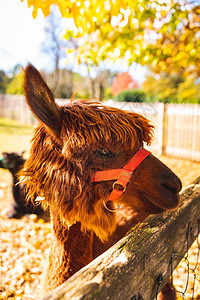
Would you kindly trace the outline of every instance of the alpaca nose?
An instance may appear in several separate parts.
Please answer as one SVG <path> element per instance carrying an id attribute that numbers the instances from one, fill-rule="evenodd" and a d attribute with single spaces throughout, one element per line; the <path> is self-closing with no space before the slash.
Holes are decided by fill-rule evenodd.
<path id="1" fill-rule="evenodd" d="M 170 170 L 170 172 L 166 175 L 161 178 L 160 184 L 160 188 L 159 190 L 161 194 L 161 196 L 160 200 L 156 203 L 158 206 L 167 210 L 176 208 L 179 204 L 180 202 L 180 198 L 179 193 L 182 187 L 182 184 L 180 179 Z"/>
<path id="2" fill-rule="evenodd" d="M 162 185 L 166 188 L 170 190 L 176 192 L 174 193 L 179 193 L 181 191 L 182 187 L 182 183 L 178 176 L 177 176 L 172 172 L 170 173 L 173 173 L 165 177 L 162 183 L 160 184 Z"/>

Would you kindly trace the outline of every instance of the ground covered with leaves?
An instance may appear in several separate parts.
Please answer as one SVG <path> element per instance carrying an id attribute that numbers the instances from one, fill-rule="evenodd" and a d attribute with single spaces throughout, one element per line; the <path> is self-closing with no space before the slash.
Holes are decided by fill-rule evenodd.
<path id="1" fill-rule="evenodd" d="M 0 247 L 1 253 L 1 274 L 0 274 L 2 281 L 0 288 L 1 294 L 0 299 L 15 299 L 19 300 L 24 299 L 39 299 L 40 290 L 39 290 L 42 273 L 47 255 L 50 241 L 50 223 L 44 223 L 42 219 L 37 219 L 37 215 L 31 215 L 25 217 L 20 220 L 10 220 L 2 216 L 0 217 L 1 227 L 1 243 Z"/>
<path id="2" fill-rule="evenodd" d="M 0 257 L 0 299 L 14 299 L 18 300 L 27 299 L 40 299 L 40 284 L 42 277 L 42 272 L 45 267 L 45 262 L 47 257 L 50 244 L 50 223 L 40 219 L 35 215 L 26 216 L 19 220 L 6 218 L 6 213 L 9 209 L 9 206 L 12 199 L 11 184 L 11 177 L 8 171 L 0 169 Z M 160 159 L 179 175 L 183 182 L 183 187 L 187 186 L 200 175 L 200 163 L 174 158 L 164 157 Z M 184 291 L 186 285 L 188 265 L 184 259 L 174 273 L 174 283 L 177 290 Z M 192 293 L 194 281 L 194 275 L 198 278 L 195 282 L 195 295 L 194 299 L 200 299 L 200 270 L 200 257 L 199 262 L 195 270 L 195 274 L 190 271 L 190 278 L 185 299 L 192 299 Z M 195 267 L 198 260 L 198 245 L 195 241 L 189 252 L 188 258 L 191 268 Z M 182 299 L 181 294 L 177 294 L 178 299 Z"/>

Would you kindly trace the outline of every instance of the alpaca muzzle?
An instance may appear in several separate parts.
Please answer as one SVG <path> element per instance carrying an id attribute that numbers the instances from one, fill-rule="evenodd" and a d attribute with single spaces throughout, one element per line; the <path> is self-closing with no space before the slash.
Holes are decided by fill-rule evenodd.
<path id="1" fill-rule="evenodd" d="M 113 189 L 110 195 L 107 200 L 107 202 L 110 201 L 115 201 L 119 199 L 124 193 L 126 189 L 126 187 L 129 182 L 134 170 L 140 165 L 140 164 L 151 152 L 143 148 L 140 148 L 136 153 L 129 161 L 125 166 L 120 169 L 114 169 L 103 171 L 97 171 L 94 175 L 91 180 L 93 182 L 97 182 L 113 180 L 117 179 L 113 184 Z"/>

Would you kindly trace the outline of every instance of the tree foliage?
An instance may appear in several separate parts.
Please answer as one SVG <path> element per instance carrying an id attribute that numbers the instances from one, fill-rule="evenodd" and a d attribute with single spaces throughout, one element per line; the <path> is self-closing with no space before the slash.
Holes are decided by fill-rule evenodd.
<path id="1" fill-rule="evenodd" d="M 191 75 L 185 76 L 174 74 L 172 75 L 166 74 L 163 76 L 157 76 L 155 79 L 155 76 L 148 76 L 143 84 L 142 90 L 147 94 L 147 101 L 154 102 L 158 101 L 163 102 L 186 103 L 200 103 L 200 83 L 195 80 L 194 76 Z"/>
<path id="2" fill-rule="evenodd" d="M 6 87 L 6 93 L 9 94 L 22 94 L 20 95 L 24 94 L 24 87 L 23 89 L 24 81 L 24 72 L 22 69 L 18 72 L 14 73 L 13 77 L 10 81 Z"/>
<path id="3" fill-rule="evenodd" d="M 118 102 L 145 102 L 146 100 L 146 95 L 143 91 L 139 90 L 124 90 L 115 97 L 114 100 Z"/>
<path id="4" fill-rule="evenodd" d="M 79 48 L 71 49 L 75 58 L 81 63 L 85 63 L 88 65 L 97 65 L 102 61 L 108 59 L 115 61 L 121 59 L 130 64 L 134 61 L 143 65 L 149 64 L 153 67 L 155 72 L 159 73 L 163 71 L 170 73 L 172 69 L 178 72 L 182 72 L 186 70 L 198 76 L 200 75 L 200 59 L 199 55 L 200 49 L 200 6 L 198 1 L 184 0 L 133 0 L 104 0 L 100 1 L 94 0 L 81 0 L 77 1 L 71 0 L 27 0 L 28 6 L 33 6 L 33 17 L 36 17 L 38 9 L 41 8 L 44 15 L 47 16 L 50 14 L 50 7 L 53 3 L 57 5 L 63 17 L 73 18 L 77 30 L 71 31 L 67 30 L 64 38 L 68 39 L 71 37 L 79 39 Z"/>
<path id="5" fill-rule="evenodd" d="M 6 90 L 6 85 L 8 84 L 9 80 L 9 79 L 3 70 L 0 70 L 0 94 L 4 94 Z"/>
<path id="6" fill-rule="evenodd" d="M 131 75 L 127 72 L 120 74 L 119 72 L 117 75 L 113 80 L 112 87 L 112 93 L 115 97 L 117 95 L 124 90 L 133 89 L 137 88 L 138 86 L 137 82 L 132 79 Z"/>

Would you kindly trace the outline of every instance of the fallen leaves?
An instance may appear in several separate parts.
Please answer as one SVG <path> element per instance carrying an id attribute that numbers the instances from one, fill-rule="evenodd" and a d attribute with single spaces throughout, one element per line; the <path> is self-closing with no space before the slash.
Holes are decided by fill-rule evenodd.
<path id="1" fill-rule="evenodd" d="M 0 299 L 15 299 L 19 300 L 24 299 L 39 299 L 40 291 L 40 284 L 45 263 L 47 257 L 50 244 L 50 223 L 41 222 L 35 215 L 31 215 L 25 217 L 20 220 L 10 220 L 3 216 L 0 216 L 1 228 L 0 236 L 1 238 L 0 250 L 1 270 L 1 274 L 2 281 L 0 284 Z"/>
<path id="2" fill-rule="evenodd" d="M 196 240 L 192 245 L 188 252 L 188 255 L 187 260 L 183 258 L 173 273 L 174 281 L 174 285 L 176 289 L 180 293 L 177 293 L 177 298 L 178 300 L 183 299 L 182 294 L 187 288 L 186 293 L 186 298 L 184 298 L 189 300 L 192 299 L 193 292 L 193 286 L 194 288 L 194 297 L 193 299 L 200 299 L 200 282 L 198 281 L 200 278 L 200 263 L 198 255 L 198 245 Z M 194 280 L 196 276 L 198 280 Z M 187 279 L 188 281 L 188 288 L 187 285 Z M 189 275 L 188 272 L 188 267 L 189 269 Z"/>

